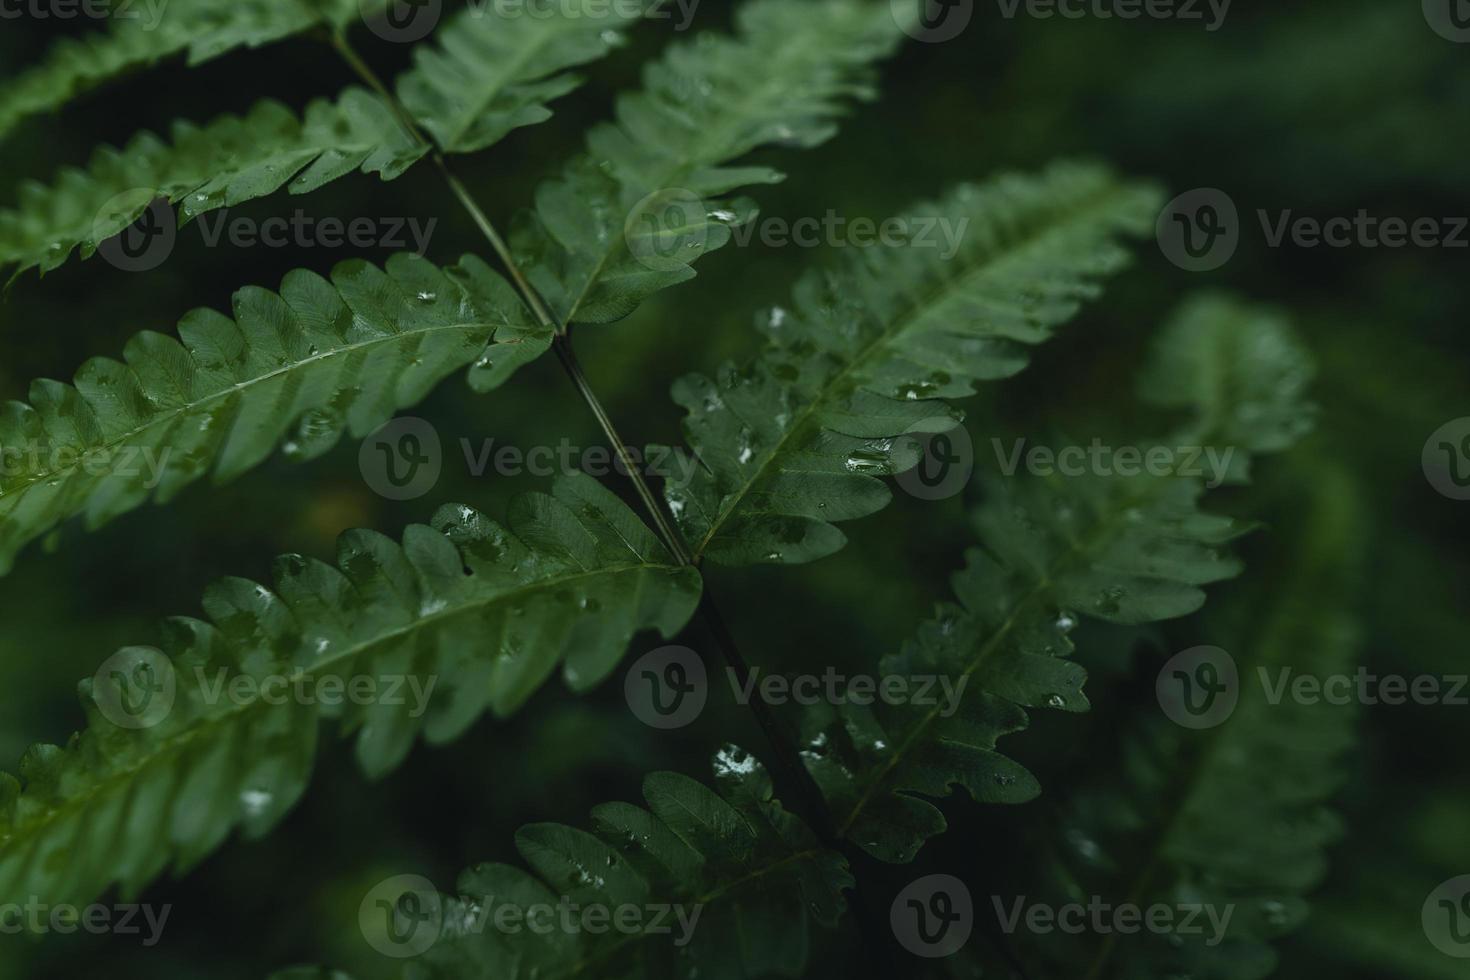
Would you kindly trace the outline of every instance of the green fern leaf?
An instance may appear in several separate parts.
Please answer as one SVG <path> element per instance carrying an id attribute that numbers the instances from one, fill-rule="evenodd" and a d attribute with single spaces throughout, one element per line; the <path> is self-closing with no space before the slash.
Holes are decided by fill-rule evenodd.
<path id="1" fill-rule="evenodd" d="M 887 6 L 854 0 L 752 0 L 738 9 L 736 39 L 704 35 L 676 46 L 644 72 L 644 91 L 618 99 L 615 122 L 598 126 L 588 136 L 588 153 L 537 190 L 534 215 L 511 238 L 518 260 L 562 324 L 612 321 L 627 315 L 650 294 L 693 277 L 692 261 L 730 241 L 730 228 L 752 215 L 748 203 L 710 200 L 745 185 L 776 182 L 782 175 L 766 167 L 729 167 L 728 163 L 768 143 L 811 148 L 829 139 L 847 97 L 870 98 L 871 64 L 891 51 L 901 36 Z M 656 232 L 645 229 L 645 219 L 658 225 Z"/>
<path id="2" fill-rule="evenodd" d="M 97 357 L 78 370 L 73 386 L 42 379 L 31 384 L 30 402 L 0 405 L 0 452 L 8 465 L 0 475 L 0 574 L 9 569 L 18 550 L 72 515 L 85 514 L 92 529 L 152 498 L 165 501 L 207 474 L 226 481 L 265 460 L 284 439 L 293 458 L 312 459 L 334 446 L 345 432 L 360 438 L 427 394 L 440 380 L 468 366 L 478 388 L 492 388 L 550 345 L 550 332 L 535 326 L 511 287 L 474 256 L 443 271 L 418 256 L 395 255 L 384 270 L 358 260 L 340 263 L 329 280 L 301 269 L 286 276 L 279 294 L 251 286 L 234 295 L 234 320 L 209 309 L 196 310 L 179 321 L 179 340 L 149 331 L 133 337 L 121 362 Z"/>
<path id="3" fill-rule="evenodd" d="M 917 463 L 906 433 L 946 431 L 960 415 L 942 399 L 970 395 L 978 381 L 1009 377 L 1027 364 L 1026 346 L 1042 342 L 1098 291 L 1097 280 L 1120 269 L 1129 257 L 1115 239 L 1150 228 L 1157 199 L 1152 189 L 1123 183 L 1095 167 L 1063 165 L 1035 177 L 1007 176 L 981 187 L 963 186 L 943 201 L 914 209 L 914 217 L 947 219 L 965 235 L 961 250 L 949 260 L 923 243 L 857 250 L 834 272 L 809 274 L 798 285 L 792 310 L 776 309 L 758 323 L 770 344 L 757 360 L 740 369 L 727 364 L 714 379 L 694 374 L 675 384 L 674 399 L 687 410 L 684 433 L 702 465 L 687 484 L 668 484 L 665 495 L 696 555 L 722 564 L 803 563 L 841 549 L 846 539 L 832 523 L 865 516 L 884 508 L 892 496 L 877 476 L 901 472 Z"/>
<path id="4" fill-rule="evenodd" d="M 128 228 L 160 197 L 177 206 L 181 224 L 209 211 L 266 196 L 289 184 L 291 194 L 305 194 L 354 171 L 380 174 L 383 180 L 395 179 L 428 151 L 403 131 L 390 110 L 376 95 L 351 87 L 337 101 L 315 100 L 301 119 L 280 103 L 268 100 L 257 103 L 244 117 L 225 115 L 200 128 L 185 122 L 175 123 L 169 143 L 146 131 L 133 137 L 124 149 L 99 148 L 85 170 L 65 169 L 51 188 L 31 181 L 21 185 L 17 209 L 0 213 L 0 270 L 14 266 L 14 276 L 36 266 L 44 273 L 63 265 L 79 246 L 84 259 L 92 256 L 100 243 Z"/>
<path id="5" fill-rule="evenodd" d="M 79 246 L 83 260 L 94 254 L 99 244 L 132 225 L 157 198 L 177 206 L 181 225 L 207 212 L 269 195 L 284 187 L 299 196 L 358 170 L 392 181 L 431 149 L 406 132 L 384 100 L 364 90 L 350 87 L 335 101 L 312 101 L 302 118 L 271 99 L 256 104 L 244 118 L 226 114 L 201 127 L 178 121 L 168 143 L 148 131 L 133 137 L 123 151 L 104 146 L 96 152 L 86 170 L 64 170 L 53 186 L 23 184 L 18 209 L 0 213 L 0 270 L 14 266 L 14 276 L 38 266 L 43 274 L 64 264 Z M 583 15 L 580 7 L 560 8 L 557 17 L 516 16 L 498 4 L 463 12 L 444 26 L 435 45 L 415 46 L 416 68 L 399 79 L 402 100 L 447 151 L 465 152 L 487 148 L 515 128 L 542 122 L 551 115 L 544 103 L 574 89 L 581 81 L 564 70 L 606 54 L 632 19 Z"/>
<path id="6" fill-rule="evenodd" d="M 1239 703 L 1219 726 L 1195 731 L 1166 720 L 1155 707 L 1123 735 L 1122 764 L 1102 771 L 1063 809 L 1056 840 L 1065 842 L 1047 858 L 1040 882 L 1026 886 L 1037 902 L 1053 896 L 1097 895 L 1113 905 L 1126 902 L 1145 907 L 1205 906 L 1214 912 L 1218 926 L 1193 933 L 1020 937 L 1036 957 L 1071 975 L 1136 979 L 1183 975 L 1205 980 L 1260 980 L 1275 972 L 1276 956 L 1271 943 L 1299 927 L 1307 911 L 1303 896 L 1321 881 L 1326 871 L 1325 847 L 1340 834 L 1340 821 L 1323 805 L 1343 780 L 1341 760 L 1352 744 L 1356 711 L 1349 705 L 1299 703 L 1288 695 L 1274 704 L 1263 677 L 1289 667 L 1298 675 L 1352 674 L 1361 642 L 1353 611 L 1360 600 L 1362 511 L 1351 479 L 1330 464 L 1315 463 L 1310 470 L 1311 501 L 1297 530 L 1280 550 L 1288 565 L 1268 588 L 1251 589 L 1206 622 L 1208 642 L 1221 645 L 1237 659 Z"/>
<path id="7" fill-rule="evenodd" d="M 1217 445 L 1249 447 L 1252 452 L 1280 452 L 1297 443 L 1313 427 L 1318 411 L 1305 396 L 1315 371 L 1314 363 L 1281 312 L 1265 307 L 1245 308 L 1227 294 L 1205 292 L 1187 302 L 1159 338 L 1139 384 L 1139 396 L 1149 404 L 1190 414 L 1192 423 L 1178 437 L 1182 441 L 1204 433 Z M 1238 454 L 1226 477 L 1232 482 L 1247 481 L 1250 452 Z"/>
<path id="8" fill-rule="evenodd" d="M 551 115 L 545 104 L 575 89 L 582 80 L 564 70 L 601 58 L 622 41 L 620 32 L 645 14 L 631 11 L 627 4 L 608 5 L 604 0 L 568 0 L 547 13 L 534 16 L 497 4 L 463 11 L 442 30 L 435 45 L 421 44 L 414 49 L 415 68 L 398 79 L 399 99 L 433 137 L 439 148 L 448 153 L 474 152 L 494 144 L 514 129 L 546 121 Z"/>
<path id="9" fill-rule="evenodd" d="M 58 41 L 47 53 L 40 64 L 9 80 L 0 93 L 0 137 L 29 116 L 56 110 L 74 98 L 118 76 L 185 52 L 193 66 L 237 48 L 262 46 L 326 23 L 340 28 L 384 5 L 381 0 L 288 0 L 170 0 L 155 12 L 142 3 L 129 5 L 129 16 L 114 16 L 107 31 Z"/>
<path id="10" fill-rule="evenodd" d="M 242 579 L 224 579 L 205 593 L 209 622 L 181 618 L 165 623 L 162 651 L 130 647 L 108 662 L 117 668 L 79 688 L 90 726 L 65 747 L 38 746 L 22 762 L 21 778 L 0 774 L 0 896 L 85 903 L 116 881 L 132 894 L 170 864 L 187 869 L 219 845 L 236 825 L 252 838 L 266 833 L 301 795 L 309 778 L 320 719 L 335 716 L 344 731 L 357 733 L 356 756 L 369 777 L 382 776 L 400 763 L 421 731 L 434 744 L 454 739 L 487 709 L 502 717 L 518 709 L 559 666 L 569 687 L 585 692 L 612 671 L 636 632 L 650 628 L 672 637 L 691 617 L 701 592 L 697 572 L 679 566 L 622 502 L 587 476 L 559 480 L 552 495 L 526 494 L 513 501 L 506 528 L 465 506 L 445 506 L 430 526 L 410 526 L 401 545 L 371 531 L 351 531 L 341 538 L 337 566 L 296 555 L 276 561 L 273 589 Z M 323 681 L 334 684 L 340 701 L 354 678 L 411 679 L 402 694 L 330 704 Z M 160 700 L 138 702 L 130 682 L 143 666 Z M 321 697 L 280 696 L 306 682 Z"/>
<path id="11" fill-rule="evenodd" d="M 957 603 L 943 605 L 899 654 L 883 660 L 884 676 L 939 676 L 967 684 L 949 704 L 845 707 L 840 717 L 816 710 L 804 716 L 807 764 L 838 816 L 839 831 L 882 861 L 910 861 L 926 839 L 946 829 L 942 813 L 922 797 L 944 797 L 957 785 L 981 802 L 1020 803 L 1036 797 L 1040 785 L 1023 767 L 996 751 L 997 739 L 1027 726 L 1026 707 L 1086 711 L 1083 669 L 1068 658 L 1074 649 L 1068 635 L 1083 615 L 1113 623 L 1139 624 L 1186 616 L 1204 604 L 1202 586 L 1232 577 L 1241 566 L 1222 549 L 1246 529 L 1233 520 L 1204 514 L 1198 506 L 1205 487 L 1193 476 L 1091 474 L 1076 477 L 986 476 L 975 524 L 983 547 L 967 552 L 967 567 L 952 580 Z M 1298 365 L 1302 349 L 1274 314 L 1211 299 L 1190 305 L 1164 330 L 1149 378 L 1165 363 L 1212 365 L 1232 379 L 1226 389 L 1237 393 L 1252 388 L 1251 377 L 1276 374 L 1285 358 Z M 1211 321 L 1250 334 L 1265 329 L 1275 342 L 1241 347 L 1225 358 L 1198 326 L 1202 309 Z M 1281 447 L 1270 434 L 1234 447 L 1242 454 Z M 1281 417 L 1309 415 L 1309 406 L 1282 404 Z M 1195 428 L 1191 437 L 1211 446 L 1214 433 Z M 1221 408 L 1208 393 L 1204 405 Z"/>
<path id="12" fill-rule="evenodd" d="M 668 772 L 649 774 L 642 787 L 648 809 L 625 803 L 609 803 L 593 809 L 593 833 L 555 824 L 530 825 L 516 835 L 517 848 L 535 874 L 504 864 L 478 865 L 460 876 L 455 896 L 443 899 L 439 940 L 413 964 L 419 975 L 430 980 L 490 980 L 528 975 L 547 980 L 577 976 L 638 977 L 697 975 L 723 980 L 801 975 L 807 964 L 813 923 L 834 926 L 846 907 L 843 892 L 854 885 L 843 857 L 821 845 L 809 828 L 775 801 L 768 772 L 747 752 L 730 745 L 714 761 L 719 793 L 688 777 Z M 502 906 L 524 907 L 542 903 L 556 907 L 563 896 L 579 907 L 672 906 L 694 919 L 687 935 L 619 932 L 540 936 L 524 929 L 512 934 L 496 930 L 493 917 Z"/>

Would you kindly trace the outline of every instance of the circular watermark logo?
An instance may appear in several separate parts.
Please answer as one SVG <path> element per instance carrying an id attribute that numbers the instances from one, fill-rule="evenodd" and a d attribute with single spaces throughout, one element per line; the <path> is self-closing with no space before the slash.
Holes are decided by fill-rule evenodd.
<path id="1" fill-rule="evenodd" d="M 1240 690 L 1238 670 L 1233 657 L 1223 649 L 1211 646 L 1197 646 L 1175 655 L 1161 669 L 1156 681 L 1156 692 L 1160 706 L 1168 718 L 1182 727 L 1193 729 L 1213 728 L 1227 721 L 1238 705 Z"/>
<path id="2" fill-rule="evenodd" d="M 426 420 L 409 415 L 390 420 L 363 440 L 359 453 L 359 467 L 365 482 L 376 493 L 390 500 L 416 499 L 427 493 L 437 484 L 442 468 L 442 449 L 437 430 Z"/>
<path id="3" fill-rule="evenodd" d="M 177 242 L 177 224 L 174 212 L 166 199 L 156 197 L 153 188 L 138 188 L 115 195 L 95 214 L 92 230 L 92 240 L 98 243 L 97 254 L 114 267 L 129 272 L 145 272 L 157 268 L 167 260 Z"/>
<path id="4" fill-rule="evenodd" d="M 891 11 L 895 21 L 903 31 L 916 40 L 927 43 L 938 43 L 954 39 L 966 29 L 974 15 L 974 0 L 890 0 Z"/>
<path id="5" fill-rule="evenodd" d="M 444 901 L 434 884 L 419 874 L 396 874 L 391 878 L 374 885 L 357 908 L 357 922 L 370 946 L 383 955 L 403 959 L 422 954 L 437 943 L 444 925 Z"/>
<path id="6" fill-rule="evenodd" d="M 644 267 L 656 272 L 670 272 L 683 268 L 702 253 L 708 244 L 710 219 L 704 201 L 691 191 L 681 188 L 668 188 L 649 194 L 633 208 L 625 221 L 624 236 L 629 253 Z"/>
<path id="7" fill-rule="evenodd" d="M 1425 443 L 1421 457 L 1423 472 L 1433 488 L 1445 497 L 1456 500 L 1470 500 L 1470 417 L 1463 417 L 1448 422 L 1435 431 Z"/>
<path id="8" fill-rule="evenodd" d="M 1429 895 L 1422 908 L 1422 925 L 1428 939 L 1438 950 L 1448 956 L 1461 959 L 1470 958 L 1470 875 L 1463 875 L 1444 882 Z"/>
<path id="9" fill-rule="evenodd" d="M 705 666 L 696 652 L 684 646 L 670 645 L 653 650 L 639 658 L 630 668 L 625 676 L 624 691 L 627 702 L 636 717 L 649 726 L 660 729 L 674 729 L 684 727 L 698 718 L 707 703 L 709 692 Z"/>
<path id="10" fill-rule="evenodd" d="M 1431 28 L 1438 34 L 1448 40 L 1458 43 L 1470 43 L 1470 3 L 1465 0 L 1422 0 L 1422 6 L 1425 18 Z"/>
<path id="11" fill-rule="evenodd" d="M 359 10 L 363 21 L 372 32 L 383 40 L 400 43 L 415 43 L 427 37 L 439 23 L 443 9 L 443 0 L 382 0 L 359 0 Z"/>
<path id="12" fill-rule="evenodd" d="M 890 922 L 895 936 L 901 945 L 916 956 L 934 958 L 949 956 L 959 951 L 968 940 L 974 925 L 973 904 L 969 890 L 959 878 L 944 874 L 935 874 L 920 878 L 903 889 L 895 899 L 890 909 Z"/>
<path id="13" fill-rule="evenodd" d="M 177 691 L 177 679 L 173 663 L 160 650 L 150 647 L 127 647 L 108 658 L 92 677 L 92 696 L 103 716 L 122 729 L 146 729 L 161 723 L 173 708 Z"/>
<path id="14" fill-rule="evenodd" d="M 961 492 L 969 484 L 974 468 L 974 446 L 967 429 L 961 424 L 942 432 L 926 432 L 913 429 L 897 439 L 890 454 L 895 466 L 897 484 L 912 496 L 925 500 L 947 499 Z M 916 465 L 908 465 L 915 458 Z"/>
<path id="15" fill-rule="evenodd" d="M 363 936 L 372 948 L 383 955 L 395 958 L 407 958 L 420 955 L 433 946 L 440 936 L 443 924 L 443 899 L 428 879 L 417 875 L 398 875 L 380 882 L 367 893 L 359 908 L 359 923 Z"/>
<path id="16" fill-rule="evenodd" d="M 1201 272 L 1218 269 L 1231 259 L 1239 245 L 1241 230 L 1238 211 L 1232 199 L 1224 191 L 1214 188 L 1198 188 L 1180 195 L 1169 202 L 1161 212 L 1156 225 L 1156 237 L 1162 252 L 1171 263 L 1186 271 Z"/>

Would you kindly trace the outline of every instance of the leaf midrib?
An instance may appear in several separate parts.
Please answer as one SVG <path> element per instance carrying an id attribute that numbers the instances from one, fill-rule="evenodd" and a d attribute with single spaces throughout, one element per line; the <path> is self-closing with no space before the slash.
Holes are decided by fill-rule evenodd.
<path id="1" fill-rule="evenodd" d="M 1065 220 L 1032 234 L 1001 254 L 988 256 L 977 265 L 947 280 L 916 301 L 889 326 L 874 335 L 870 342 L 838 372 L 824 382 L 815 396 L 799 414 L 734 497 L 722 506 L 715 521 L 694 550 L 696 562 L 752 489 L 762 481 L 774 461 L 783 455 L 787 446 L 829 400 L 851 374 L 905 331 L 931 307 L 945 300 L 973 278 L 993 271 L 994 267 L 1014 259 L 1063 226 L 1081 221 L 1094 210 L 1102 208 L 1101 202 L 1127 189 L 1111 184 L 1107 189 L 1084 201 L 1084 206 Z"/>
<path id="2" fill-rule="evenodd" d="M 457 147 L 465 135 L 488 110 L 489 105 L 513 85 L 529 80 L 520 78 L 521 71 L 555 41 L 561 39 L 564 30 L 569 34 L 578 30 L 587 30 L 586 24 L 568 20 L 549 19 L 540 25 L 536 41 L 525 46 L 507 62 L 504 71 L 490 76 L 490 86 L 481 99 L 472 102 L 470 108 L 458 116 L 459 120 L 452 128 L 453 137 L 443 148 L 445 152 L 458 152 Z M 547 78 L 554 73 L 546 73 Z"/>
<path id="3" fill-rule="evenodd" d="M 582 580 L 652 570 L 673 570 L 673 566 L 644 562 L 619 566 L 614 566 L 541 580 L 496 595 L 468 601 L 461 605 L 424 616 L 406 625 L 347 647 L 305 668 L 298 668 L 289 675 L 292 680 L 334 670 L 377 646 L 392 642 L 460 615 L 481 610 L 547 589 L 553 589 Z M 117 771 L 95 784 L 90 791 L 46 812 L 43 817 L 16 828 L 0 840 L 0 852 L 10 848 L 23 838 L 35 837 L 38 844 L 46 829 L 56 823 L 60 816 L 83 809 L 93 799 L 121 783 L 130 783 L 138 772 L 177 750 L 183 750 L 200 738 L 202 733 L 233 722 L 242 714 L 261 706 L 279 707 L 258 698 L 244 703 L 234 702 L 222 713 L 203 719 L 201 723 L 157 744 L 156 749 L 125 769 Z"/>
<path id="4" fill-rule="evenodd" d="M 1115 507 L 1109 519 L 1100 522 L 1084 540 L 1074 540 L 1046 569 L 1029 590 L 1017 599 L 1010 614 L 973 656 L 960 678 L 968 678 L 981 668 L 1016 627 L 1022 617 L 1033 604 L 1049 593 L 1055 581 L 1068 565 L 1091 553 L 1096 546 L 1126 520 L 1128 511 L 1148 501 L 1152 495 L 1139 492 Z M 940 714 L 940 707 L 927 710 L 872 779 L 839 828 L 839 833 L 845 836 L 866 808 L 885 786 L 887 780 L 924 736 Z"/>
<path id="5" fill-rule="evenodd" d="M 470 331 L 478 329 L 494 329 L 495 323 L 465 321 L 451 324 L 412 329 L 330 349 L 280 367 L 259 376 L 234 384 L 177 408 L 165 410 L 145 423 L 102 442 L 84 447 L 83 454 L 101 450 L 110 451 L 126 444 L 128 440 L 157 427 L 200 412 L 206 407 L 257 385 L 328 360 L 409 337 L 430 335 L 442 331 Z M 44 480 L 68 476 L 84 465 L 80 459 L 72 465 L 41 471 L 31 478 L 8 489 L 0 490 L 0 502 L 17 493 L 22 493 Z M 92 405 L 82 398 L 90 411 Z M 217 456 L 210 467 L 217 465 Z"/>
<path id="6" fill-rule="evenodd" d="M 740 125 L 748 120 L 747 113 L 756 105 L 768 100 L 772 91 L 778 94 L 786 87 L 775 82 L 784 77 L 778 66 L 782 63 L 778 58 L 763 77 L 762 83 L 744 91 L 741 97 L 733 103 L 738 109 L 724 115 L 724 122 L 711 130 L 718 136 L 695 142 L 688 158 L 652 183 L 654 188 L 668 188 L 671 183 L 705 166 L 709 166 L 728 160 L 727 151 L 720 152 Z M 626 244 L 622 235 L 612 235 L 610 245 L 597 260 L 559 326 L 562 332 L 572 323 L 591 290 L 598 284 L 607 266 Z M 797 60 L 796 55 L 806 56 L 809 52 L 805 44 L 783 49 L 788 64 Z M 751 47 L 749 38 L 739 38 L 736 42 L 747 48 Z M 699 154 L 700 146 L 712 148 L 704 150 L 703 155 Z"/>

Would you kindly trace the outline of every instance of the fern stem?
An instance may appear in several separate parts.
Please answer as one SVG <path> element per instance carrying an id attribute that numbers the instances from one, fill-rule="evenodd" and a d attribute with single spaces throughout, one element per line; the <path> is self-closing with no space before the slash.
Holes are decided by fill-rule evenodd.
<path id="1" fill-rule="evenodd" d="M 834 820 L 818 785 L 802 763 L 794 746 L 795 741 L 764 699 L 760 697 L 748 698 L 748 704 L 758 724 L 775 750 L 778 767 L 785 775 L 787 783 L 800 793 L 811 814 L 810 824 L 829 847 L 839 841 Z M 753 669 L 741 653 L 730 629 L 710 591 L 706 587 L 699 610 L 709 627 L 729 666 L 744 680 L 749 680 Z"/>
<path id="2" fill-rule="evenodd" d="M 647 482 L 639 471 L 629 448 L 617 431 L 610 416 L 597 397 L 584 373 L 566 336 L 558 334 L 553 341 L 553 348 L 568 374 L 595 416 L 622 463 L 624 470 L 632 481 L 644 506 L 656 522 L 658 532 L 680 565 L 692 565 L 691 557 L 680 533 L 667 518 Z"/>
<path id="3" fill-rule="evenodd" d="M 386 102 L 407 134 L 420 144 L 430 148 L 433 161 L 455 197 L 477 226 L 503 264 L 516 288 L 541 325 L 554 332 L 553 346 L 561 363 L 601 427 L 665 544 L 681 565 L 692 565 L 692 556 L 681 536 L 665 514 L 656 497 L 636 465 L 629 447 L 617 431 L 608 412 L 597 397 L 580 366 L 570 345 L 569 324 L 562 324 L 551 312 L 544 299 L 524 274 L 504 239 L 464 183 L 455 175 L 444 157 L 418 127 L 402 104 L 352 46 L 342 31 L 333 31 L 330 43 L 358 77 Z"/>
<path id="4" fill-rule="evenodd" d="M 441 155 L 435 153 L 435 161 L 452 191 L 486 237 L 508 271 L 515 285 L 542 325 L 554 331 L 552 346 L 565 370 L 602 429 L 605 436 L 614 450 L 665 544 L 681 565 L 692 565 L 692 556 L 681 535 L 670 521 L 634 460 L 630 449 L 617 430 L 610 415 L 599 399 L 582 369 L 571 344 L 569 326 L 560 324 L 551 313 L 540 294 L 527 279 L 494 225 Z"/>
<path id="5" fill-rule="evenodd" d="M 452 170 L 442 154 L 435 152 L 433 156 L 434 161 L 452 192 L 486 238 L 508 272 L 514 284 L 542 326 L 553 330 L 559 339 L 569 336 L 569 327 L 560 324 L 548 307 L 539 292 L 529 281 L 514 258 L 508 245 L 468 189 Z"/>
<path id="6" fill-rule="evenodd" d="M 773 751 L 779 791 L 782 785 L 794 791 L 805 806 L 807 822 L 825 848 L 842 853 L 853 870 L 870 862 L 866 854 L 838 833 L 834 817 L 816 780 L 805 767 L 795 746 L 797 741 L 763 698 L 754 696 L 746 702 Z M 855 886 L 849 894 L 849 901 L 859 926 L 859 941 L 867 951 L 877 976 L 894 976 L 892 951 L 882 938 L 887 934 L 880 917 L 875 914 L 861 887 Z M 698 608 L 731 670 L 744 680 L 750 680 L 752 669 L 743 655 L 707 583 Z"/>
<path id="7" fill-rule="evenodd" d="M 335 29 L 329 32 L 330 44 L 358 77 L 383 99 L 403 129 L 418 143 L 433 148 L 433 144 L 421 131 L 411 116 L 379 77 L 353 47 L 342 29 Z"/>
<path id="8" fill-rule="evenodd" d="M 432 158 L 448 186 L 498 255 L 517 289 L 540 323 L 554 332 L 553 347 L 563 367 L 602 428 L 666 546 L 681 565 L 693 565 L 696 560 L 635 463 L 632 454 L 583 371 L 570 342 L 570 323 L 561 323 L 525 275 L 494 224 L 442 155 L 419 129 L 401 103 L 357 53 L 341 31 L 332 34 L 332 45 L 357 75 L 389 105 L 407 134 L 430 149 Z M 755 698 L 748 701 L 758 725 L 771 745 L 785 783 L 801 796 L 811 817 L 809 822 L 825 845 L 847 851 L 819 786 L 800 760 L 795 741 L 763 699 Z M 739 648 L 708 587 L 703 592 L 700 610 L 728 666 L 742 677 L 749 677 L 753 670 Z M 859 909 L 861 919 L 871 920 L 867 909 Z"/>

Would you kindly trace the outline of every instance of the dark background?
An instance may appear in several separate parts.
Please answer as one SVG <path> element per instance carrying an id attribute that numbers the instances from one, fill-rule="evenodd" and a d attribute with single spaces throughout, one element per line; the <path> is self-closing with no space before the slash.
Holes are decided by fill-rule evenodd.
<path id="1" fill-rule="evenodd" d="M 762 153 L 791 179 L 754 193 L 767 216 L 889 216 L 958 182 L 1071 156 L 1095 157 L 1170 188 L 1220 187 L 1236 201 L 1245 223 L 1236 257 L 1214 273 L 1184 273 L 1148 243 L 1131 269 L 1038 355 L 1032 370 L 966 404 L 976 445 L 987 447 L 990 427 L 1125 411 L 1148 336 L 1190 291 L 1218 287 L 1286 309 L 1320 360 L 1321 426 L 1304 456 L 1349 470 L 1369 504 L 1370 586 L 1362 610 L 1369 667 L 1403 673 L 1464 673 L 1465 505 L 1435 494 L 1420 472 L 1420 448 L 1439 425 L 1467 413 L 1467 248 L 1268 248 L 1254 212 L 1445 218 L 1466 215 L 1470 48 L 1437 36 L 1410 0 L 1233 5 L 1220 31 L 1193 22 L 1003 18 L 990 0 L 958 40 L 906 46 L 882 71 L 883 98 L 856 111 L 836 139 L 817 151 Z M 513 859 L 513 828 L 532 819 L 581 823 L 594 802 L 635 796 L 642 773 L 666 767 L 704 776 L 710 751 L 731 739 L 765 753 L 760 733 L 730 704 L 671 736 L 642 727 L 623 706 L 620 675 L 583 700 L 551 684 L 511 723 L 484 721 L 449 749 L 421 749 L 381 785 L 367 785 L 343 745 L 328 737 L 310 794 L 277 831 L 259 843 L 231 842 L 183 881 L 158 881 L 143 899 L 175 906 L 162 945 L 150 951 L 129 937 L 0 938 L 0 975 L 28 978 L 75 976 L 255 978 L 294 962 L 328 962 L 370 979 L 386 975 L 356 931 L 359 897 L 380 878 L 412 871 L 444 884 L 470 862 Z M 596 428 L 552 357 L 485 398 L 454 377 L 413 413 L 434 420 L 447 447 L 445 477 L 431 496 L 399 506 L 373 495 L 358 475 L 356 442 L 302 467 L 278 458 L 226 487 L 196 486 L 167 508 L 146 507 L 91 535 L 73 521 L 0 584 L 0 759 L 15 761 L 33 741 L 63 741 L 82 722 L 73 687 L 117 646 L 148 641 L 160 615 L 197 612 L 202 586 L 225 573 L 265 579 L 272 554 L 295 550 L 327 558 L 341 529 L 363 525 L 394 533 L 452 499 L 498 514 L 508 496 L 539 481 L 470 477 L 454 448 L 461 437 L 522 445 L 599 444 Z M 1417 921 L 1423 896 L 1443 879 L 1470 871 L 1465 708 L 1370 707 L 1340 806 L 1348 831 L 1308 928 L 1283 944 L 1282 976 L 1413 980 L 1464 975 L 1425 943 Z M 713 583 L 749 657 L 765 665 L 870 664 L 900 643 L 940 599 L 971 538 L 962 497 L 932 505 L 900 495 L 882 515 L 847 527 L 851 546 L 816 566 L 713 573 Z M 42 280 L 26 275 L 0 307 L 0 398 L 23 398 L 32 377 L 68 378 L 89 355 L 115 355 L 138 329 L 170 331 L 181 313 L 201 304 L 227 311 L 230 292 L 247 283 L 273 287 L 296 266 L 326 273 L 343 251 L 208 247 L 189 229 L 164 267 L 144 276 L 76 260 Z M 677 442 L 679 413 L 666 395 L 673 378 L 758 349 L 750 321 L 823 253 L 755 244 L 706 257 L 695 282 L 658 295 L 625 322 L 578 329 L 580 359 L 631 442 Z M 131 77 L 17 130 L 0 146 L 0 205 L 11 206 L 16 185 L 86 161 L 92 147 L 182 118 L 200 121 L 272 96 L 296 108 L 353 80 L 324 44 L 299 38 L 187 70 L 177 61 Z M 613 93 L 637 85 L 638 65 L 671 40 L 668 27 L 648 26 L 625 48 L 587 70 L 592 82 L 556 105 L 556 117 L 460 164 L 495 221 L 505 224 L 607 109 Z M 230 213 L 440 217 L 428 257 L 446 263 L 483 243 L 429 166 L 388 185 L 357 175 L 302 199 L 276 195 Z M 954 827 L 910 870 L 973 873 L 1000 859 L 1046 799 L 1002 812 L 953 799 L 945 806 Z M 1004 747 L 1047 780 L 1049 761 L 1087 736 L 1089 719 L 1043 714 Z M 0 76 L 33 63 L 59 24 L 0 20 Z M 1270 527 L 1243 546 L 1250 573 L 1269 574 L 1280 529 Z M 1308 491 L 1314 467 L 1298 461 L 1272 479 L 1276 496 Z M 814 959 L 814 975 L 850 970 L 850 933 Z M 406 66 L 403 48 L 355 35 L 384 73 Z M 1248 516 L 1266 506 L 1246 491 L 1215 505 Z M 727 24 L 726 5 L 704 0 L 697 29 Z M 1178 649 L 1197 624 L 1173 623 L 1155 642 Z M 686 642 L 709 649 L 696 628 Z"/>

